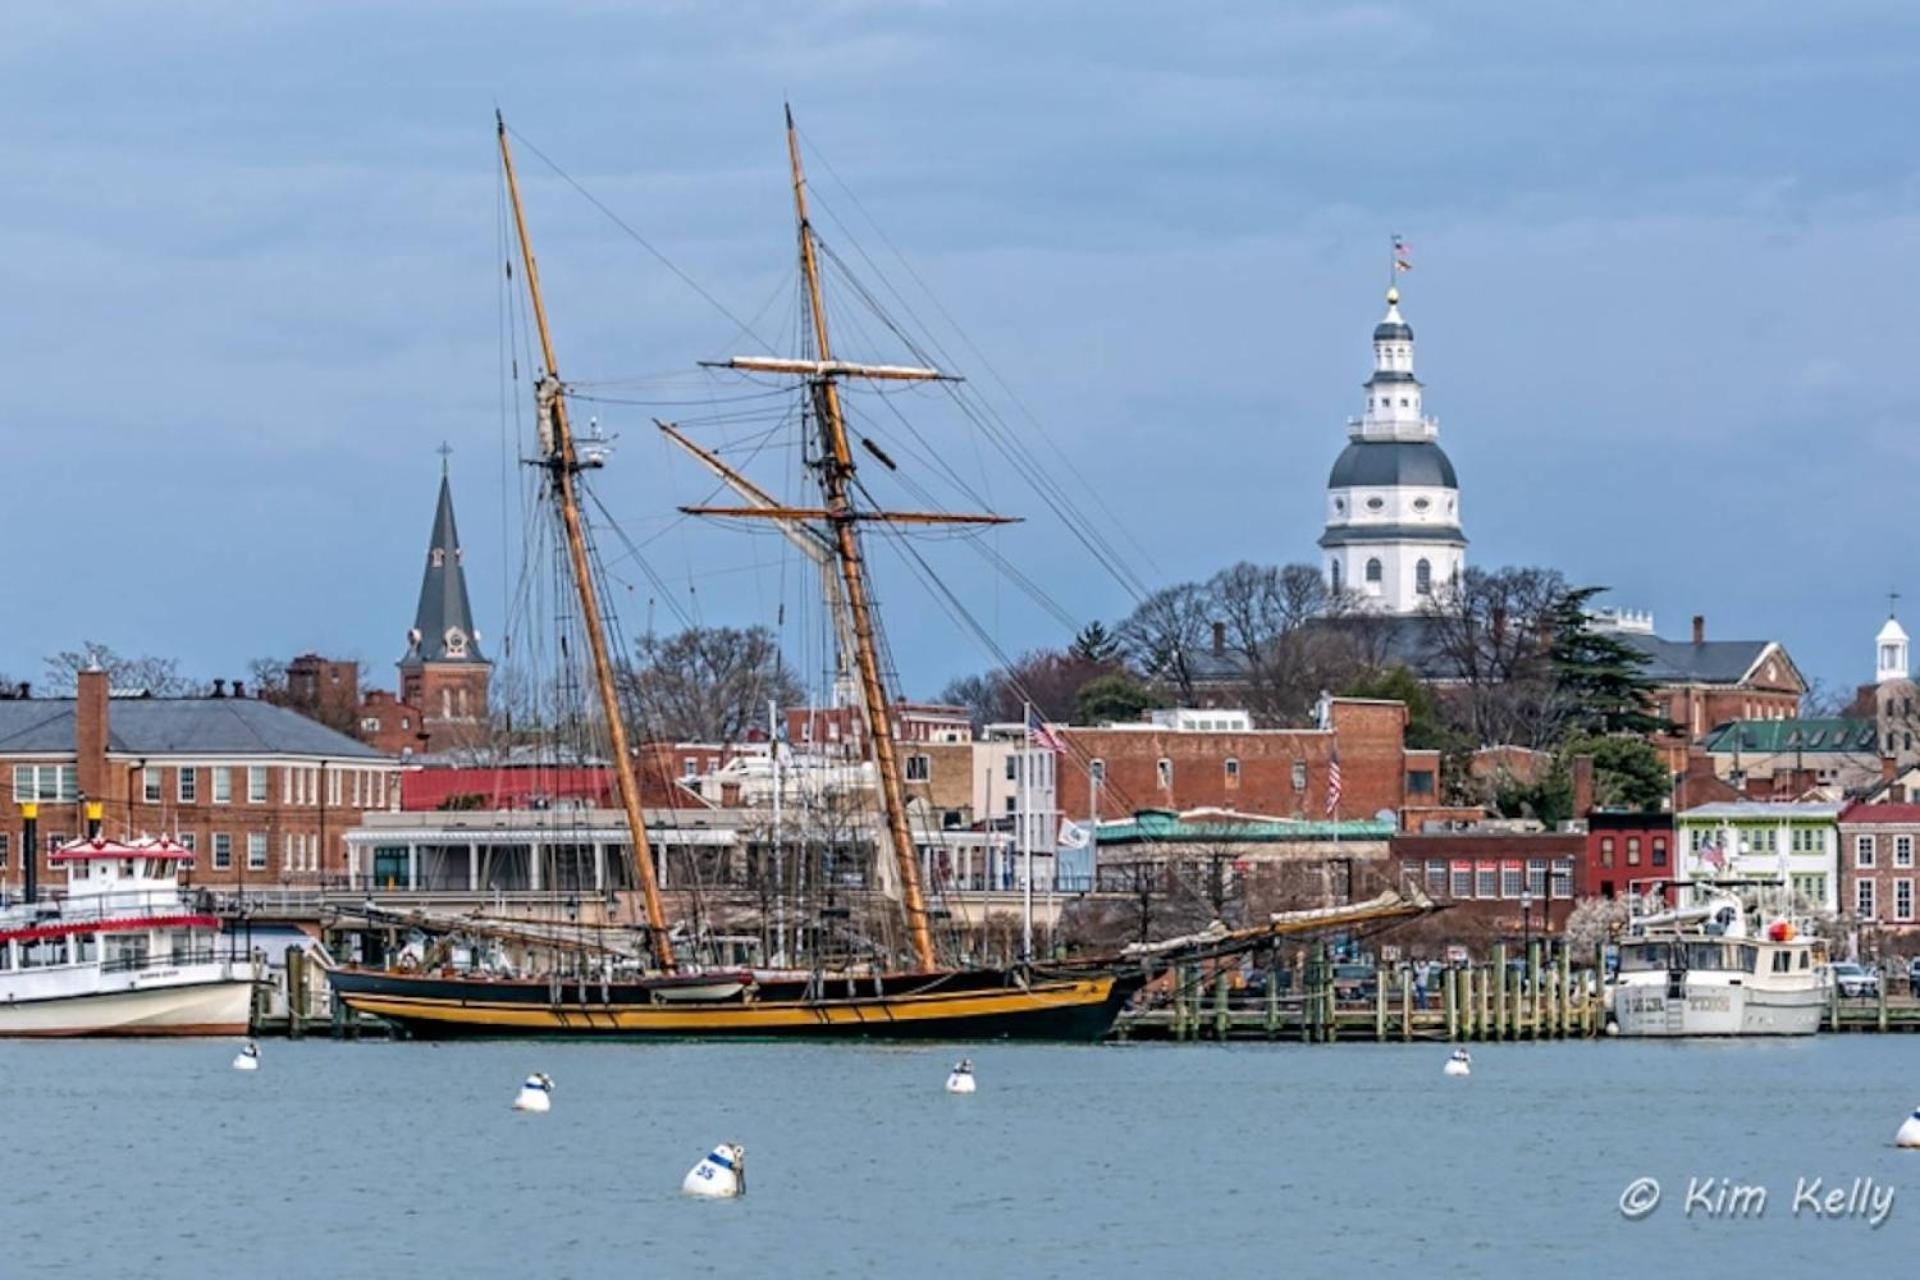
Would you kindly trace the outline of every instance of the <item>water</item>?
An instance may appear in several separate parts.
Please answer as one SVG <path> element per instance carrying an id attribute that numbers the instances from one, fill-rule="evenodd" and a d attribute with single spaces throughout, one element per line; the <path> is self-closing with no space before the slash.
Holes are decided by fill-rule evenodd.
<path id="1" fill-rule="evenodd" d="M 1920 1154 L 1892 1148 L 1892 1132 L 1920 1099 L 1920 1038 L 1849 1036 L 1776 1043 L 1479 1045 L 1469 1081 L 1443 1079 L 1444 1046 L 1048 1047 L 972 1046 L 981 1092 L 952 1098 L 941 1087 L 957 1050 L 809 1046 L 265 1043 L 260 1073 L 230 1071 L 232 1042 L 0 1043 L 0 1101 L 9 1155 L 0 1211 L 0 1275 L 553 1277 L 677 1275 L 1043 1277 L 1350 1275 L 1624 1277 L 1689 1267 L 1694 1275 L 1911 1274 L 1920 1240 Z M 1891 1184 L 1898 1198 L 1885 1225 L 1794 1217 L 1790 1202 L 1800 1175 Z M 738 1202 L 698 1202 L 677 1194 L 684 1172 L 717 1140 L 747 1144 L 750 1196 Z M 1770 1199 L 1760 1219 L 1688 1219 L 1680 1212 L 1689 1175 L 1764 1184 Z M 508 1110 L 521 1078 L 534 1069 L 556 1077 L 553 1113 L 527 1117 Z M 1642 1222 L 1621 1217 L 1620 1192 L 1642 1174 L 1662 1182 L 1665 1201 Z"/>

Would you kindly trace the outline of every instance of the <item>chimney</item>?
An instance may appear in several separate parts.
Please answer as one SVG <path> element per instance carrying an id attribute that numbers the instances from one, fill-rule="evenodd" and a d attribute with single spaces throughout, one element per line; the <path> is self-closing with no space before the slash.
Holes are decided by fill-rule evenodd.
<path id="1" fill-rule="evenodd" d="M 1594 758 L 1590 755 L 1578 755 L 1571 762 L 1573 818 L 1585 818 L 1592 811 L 1594 797 L 1593 790 Z"/>
<path id="2" fill-rule="evenodd" d="M 41 855 L 38 846 L 38 805 L 34 803 L 22 803 L 18 806 L 22 821 L 21 832 L 21 851 L 24 868 L 24 888 L 25 900 L 30 904 L 36 900 L 38 889 L 38 867 Z"/>
<path id="3" fill-rule="evenodd" d="M 78 672 L 75 705 L 75 728 L 76 780 L 79 791 L 90 798 L 104 798 L 110 793 L 106 758 L 110 736 L 110 710 L 109 677 L 105 671 L 94 668 Z"/>
<path id="4" fill-rule="evenodd" d="M 31 683 L 23 681 L 18 684 L 18 697 L 22 700 L 26 700 L 31 698 Z"/>
<path id="5" fill-rule="evenodd" d="M 233 691 L 232 696 L 237 699 L 244 699 L 246 696 L 244 683 L 237 680 L 233 684 Z"/>
<path id="6" fill-rule="evenodd" d="M 1211 623 L 1212 633 L 1212 652 L 1215 657 L 1223 657 L 1226 649 L 1226 628 L 1224 622 L 1216 621 Z"/>
<path id="7" fill-rule="evenodd" d="M 1699 645 L 1705 642 L 1705 616 L 1696 614 L 1692 618 L 1692 644 Z"/>
<path id="8" fill-rule="evenodd" d="M 212 682 L 212 689 L 210 697 L 218 699 L 226 697 L 226 680 L 222 678 L 214 678 Z"/>
<path id="9" fill-rule="evenodd" d="M 1497 650 L 1504 645 L 1507 628 L 1507 611 L 1503 605 L 1495 605 L 1491 612 L 1490 624 L 1493 644 Z"/>

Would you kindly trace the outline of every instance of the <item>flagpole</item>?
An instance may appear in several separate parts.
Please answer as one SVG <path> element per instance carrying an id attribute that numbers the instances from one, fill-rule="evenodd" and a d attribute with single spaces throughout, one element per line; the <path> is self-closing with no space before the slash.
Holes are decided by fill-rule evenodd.
<path id="1" fill-rule="evenodd" d="M 772 834 L 774 893 L 772 902 L 775 919 L 775 965 L 786 968 L 783 866 L 781 839 L 782 804 L 777 700 L 768 699 L 769 749 L 772 786 Z"/>
<path id="2" fill-rule="evenodd" d="M 1023 960 L 1030 963 L 1032 958 L 1032 895 L 1033 861 L 1031 833 L 1031 784 L 1033 721 L 1032 703 L 1024 703 L 1023 737 L 1020 767 L 1018 771 L 1020 792 L 1018 807 L 1018 833 L 1024 865 L 1023 884 Z"/>

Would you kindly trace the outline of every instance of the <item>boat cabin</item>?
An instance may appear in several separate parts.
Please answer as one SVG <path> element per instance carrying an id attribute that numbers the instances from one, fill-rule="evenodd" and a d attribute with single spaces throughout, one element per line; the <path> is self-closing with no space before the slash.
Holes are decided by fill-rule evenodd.
<path id="1" fill-rule="evenodd" d="M 180 872 L 193 864 L 193 852 L 166 836 L 123 842 L 94 837 L 71 842 L 49 855 L 49 862 L 68 871 L 68 890 L 56 900 L 24 905 L 0 919 L 0 972 L 99 967 L 105 970 L 145 970 L 152 966 L 212 962 L 219 928 L 218 917 L 192 909 L 179 884 Z"/>

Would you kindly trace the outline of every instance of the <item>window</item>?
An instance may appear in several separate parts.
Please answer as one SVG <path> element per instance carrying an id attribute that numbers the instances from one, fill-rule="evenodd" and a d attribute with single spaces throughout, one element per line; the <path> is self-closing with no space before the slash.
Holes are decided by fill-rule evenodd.
<path id="1" fill-rule="evenodd" d="M 142 769 L 143 800 L 148 804 L 159 804 L 162 799 L 162 787 L 161 770 L 156 767 L 147 767 Z"/>
<path id="2" fill-rule="evenodd" d="M 1430 561 L 1422 557 L 1416 564 L 1416 593 L 1423 595 L 1430 595 L 1432 588 L 1432 571 Z"/>
<path id="3" fill-rule="evenodd" d="M 1913 853 L 1913 839 L 1911 835 L 1902 834 L 1894 836 L 1893 863 L 1895 867 L 1907 868 L 1914 866 Z"/>
<path id="4" fill-rule="evenodd" d="M 248 767 L 248 802 L 254 804 L 266 803 L 268 796 L 268 768 L 263 765 L 253 765 Z"/>
<path id="5" fill-rule="evenodd" d="M 1430 896 L 1441 897 L 1446 895 L 1447 883 L 1445 862 L 1430 861 L 1425 863 L 1424 872 L 1426 888 Z"/>
<path id="6" fill-rule="evenodd" d="M 1906 922 L 1913 920 L 1913 881 L 1909 879 L 1899 879 L 1894 882 L 1895 901 L 1894 906 L 1894 916 L 1897 921 Z"/>
<path id="7" fill-rule="evenodd" d="M 698 768 L 697 761 L 691 757 L 683 759 L 683 777 L 688 778 L 692 778 L 698 776 Z"/>
<path id="8" fill-rule="evenodd" d="M 1337 594 L 1341 591 L 1342 586 L 1340 565 L 1338 561 L 1330 562 L 1329 573 L 1332 591 Z M 1340 506 L 1336 502 L 1336 507 Z"/>
<path id="9" fill-rule="evenodd" d="M 1305 761 L 1296 761 L 1292 766 L 1292 787 L 1297 792 L 1304 792 L 1308 784 L 1308 769 Z"/>
<path id="10" fill-rule="evenodd" d="M 1517 899 L 1520 895 L 1523 884 L 1523 868 L 1519 862 L 1510 862 L 1502 865 L 1501 872 L 1501 887 L 1500 896 L 1505 899 Z"/>
<path id="11" fill-rule="evenodd" d="M 1600 860 L 1603 867 L 1610 868 L 1614 866 L 1615 842 L 1612 837 L 1603 837 L 1600 841 Z"/>
<path id="12" fill-rule="evenodd" d="M 1876 882 L 1872 879 L 1864 878 L 1856 881 L 1856 917 L 1864 922 L 1874 919 Z"/>
<path id="13" fill-rule="evenodd" d="M 1545 859 L 1532 859 L 1528 861 L 1527 874 L 1527 890 L 1534 898 L 1545 898 L 1547 889 L 1547 872 Z"/>
<path id="14" fill-rule="evenodd" d="M 1378 584 L 1382 582 L 1383 574 L 1382 562 L 1377 558 L 1370 558 L 1367 562 L 1365 568 L 1365 579 L 1370 584 Z"/>
<path id="15" fill-rule="evenodd" d="M 16 765 L 14 769 L 14 799 L 16 803 L 51 802 L 73 803 L 77 798 L 77 765 Z"/>
<path id="16" fill-rule="evenodd" d="M 1557 898 L 1568 899 L 1573 897 L 1572 880 L 1572 864 L 1570 859 L 1556 859 L 1553 864 L 1552 895 Z"/>
<path id="17" fill-rule="evenodd" d="M 380 720 L 376 717 L 365 717 L 360 720 L 360 729 L 363 734 L 378 734 L 380 730 Z"/>
<path id="18" fill-rule="evenodd" d="M 1018 756 L 1010 753 L 1005 760 L 1005 778 L 1009 781 L 1015 781 L 1018 776 Z"/>
<path id="19" fill-rule="evenodd" d="M 0 832 L 0 873 L 8 869 L 10 834 L 5 832 Z M 0 950 L 4 950 L 6 945 L 4 942 L 0 942 Z"/>
<path id="20" fill-rule="evenodd" d="M 925 782 L 930 780 L 931 764 L 930 757 L 919 754 L 907 756 L 905 776 L 907 781 Z"/>
<path id="21" fill-rule="evenodd" d="M 1499 868 L 1495 863 L 1476 863 L 1475 872 L 1475 897 L 1482 899 L 1495 899 L 1498 895 L 1498 878 Z"/>
<path id="22" fill-rule="evenodd" d="M 1451 869 L 1450 896 L 1456 899 L 1466 899 L 1472 896 L 1472 865 L 1465 863 L 1457 863 Z"/>
<path id="23" fill-rule="evenodd" d="M 1870 869 L 1875 866 L 1875 837 L 1871 835 L 1860 835 L 1856 837 L 1855 855 L 1857 868 Z"/>
<path id="24" fill-rule="evenodd" d="M 1229 788 L 1237 788 L 1240 780 L 1240 763 L 1237 758 L 1229 757 L 1224 762 L 1225 785 Z"/>
<path id="25" fill-rule="evenodd" d="M 1652 844 L 1652 865 L 1657 868 L 1664 868 L 1667 864 L 1667 840 L 1663 837 L 1654 837 Z"/>
<path id="26" fill-rule="evenodd" d="M 1407 788 L 1410 795 L 1432 797 L 1435 787 L 1434 773 L 1430 770 L 1412 770 L 1407 775 Z"/>
<path id="27" fill-rule="evenodd" d="M 211 838 L 212 865 L 215 870 L 230 870 L 232 865 L 232 839 L 229 833 L 214 833 Z"/>
<path id="28" fill-rule="evenodd" d="M 177 799 L 180 804 L 196 803 L 198 788 L 198 769 L 192 766 L 181 766 L 177 771 Z"/>
<path id="29" fill-rule="evenodd" d="M 293 870 L 297 868 L 297 841 L 295 835 L 288 833 L 283 836 L 283 853 L 282 870 Z"/>
<path id="30" fill-rule="evenodd" d="M 268 864 L 268 836 L 263 832 L 250 832 L 247 836 L 247 868 L 253 870 L 265 870 Z"/>
<path id="31" fill-rule="evenodd" d="M 223 765 L 211 769 L 211 792 L 212 802 L 216 804 L 229 804 L 232 798 L 231 770 Z"/>
<path id="32" fill-rule="evenodd" d="M 1173 762 L 1167 758 L 1162 758 L 1156 763 L 1158 784 L 1162 789 L 1171 789 L 1173 782 Z"/>
<path id="33" fill-rule="evenodd" d="M 1009 795 L 1005 799 L 1005 812 L 1011 815 L 1017 811 L 1017 797 Z"/>
<path id="34" fill-rule="evenodd" d="M 190 853 L 198 853 L 197 834 L 192 832 L 180 832 L 178 836 L 179 843 Z"/>
<path id="35" fill-rule="evenodd" d="M 1106 777 L 1106 767 L 1103 759 L 1096 758 L 1090 761 L 1088 768 L 1090 778 L 1095 785 L 1104 784 Z"/>

